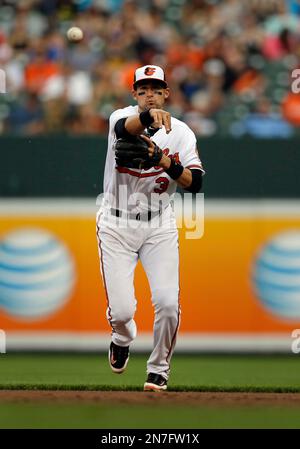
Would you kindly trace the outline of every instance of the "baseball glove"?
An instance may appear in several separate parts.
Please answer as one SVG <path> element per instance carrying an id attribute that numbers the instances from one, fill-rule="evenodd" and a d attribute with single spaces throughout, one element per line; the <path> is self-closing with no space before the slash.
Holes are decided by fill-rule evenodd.
<path id="1" fill-rule="evenodd" d="M 117 140 L 115 147 L 115 159 L 118 166 L 130 168 L 147 169 L 158 165 L 161 159 L 163 154 L 161 149 L 153 142 L 155 147 L 153 156 L 149 156 L 148 147 L 148 143 L 138 136 L 132 136 L 132 137 L 121 138 Z"/>

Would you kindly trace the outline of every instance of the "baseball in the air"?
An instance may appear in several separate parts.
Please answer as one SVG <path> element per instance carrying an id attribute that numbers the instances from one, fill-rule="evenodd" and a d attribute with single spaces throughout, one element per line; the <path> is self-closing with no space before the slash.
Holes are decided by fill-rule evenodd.
<path id="1" fill-rule="evenodd" d="M 71 27 L 67 32 L 67 37 L 69 41 L 73 42 L 77 42 L 81 41 L 83 37 L 83 33 L 81 29 L 78 27 Z"/>

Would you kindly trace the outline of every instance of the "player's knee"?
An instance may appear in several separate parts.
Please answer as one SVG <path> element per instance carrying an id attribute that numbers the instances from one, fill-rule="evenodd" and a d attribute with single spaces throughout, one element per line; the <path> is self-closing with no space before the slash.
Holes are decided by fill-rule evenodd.
<path id="1" fill-rule="evenodd" d="M 178 315 L 178 304 L 169 303 L 165 303 L 161 308 L 161 313 L 165 318 L 172 319 L 176 319 L 177 321 Z"/>
<path id="2" fill-rule="evenodd" d="M 112 321 L 115 324 L 124 324 L 130 321 L 134 317 L 135 309 L 134 307 L 126 307 L 128 308 L 123 307 L 116 310 L 111 313 Z"/>
<path id="3" fill-rule="evenodd" d="M 162 289 L 160 290 L 156 290 L 153 295 L 153 301 L 155 309 L 155 312 L 160 314 L 167 318 L 177 318 L 178 316 L 179 303 L 178 302 L 178 289 L 171 290 L 167 289 Z"/>

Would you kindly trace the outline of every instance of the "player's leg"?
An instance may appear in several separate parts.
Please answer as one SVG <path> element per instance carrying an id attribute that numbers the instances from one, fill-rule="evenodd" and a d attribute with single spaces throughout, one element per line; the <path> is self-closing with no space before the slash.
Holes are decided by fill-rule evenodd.
<path id="1" fill-rule="evenodd" d="M 159 375 L 154 378 L 154 382 L 159 383 L 160 376 L 165 380 L 168 380 L 170 368 L 170 361 L 175 347 L 177 332 L 179 327 L 180 317 L 179 292 L 179 267 L 178 244 L 178 234 L 177 229 L 158 229 L 152 231 L 140 250 L 140 258 L 147 275 L 150 285 L 155 315 L 154 328 L 154 345 L 153 350 L 147 363 L 147 374 Z M 163 383 L 159 389 L 165 389 L 167 385 Z"/>
<path id="2" fill-rule="evenodd" d="M 134 316 L 136 308 L 136 302 L 134 290 L 134 272 L 138 258 L 137 253 L 130 250 L 118 236 L 115 230 L 98 227 L 97 234 L 100 259 L 100 268 L 106 293 L 107 305 L 107 309 L 106 316 L 112 328 L 112 343 L 110 349 L 110 365 L 113 371 L 117 373 L 123 372 L 126 367 L 129 355 L 129 346 L 136 336 L 136 325 L 134 320 Z"/>

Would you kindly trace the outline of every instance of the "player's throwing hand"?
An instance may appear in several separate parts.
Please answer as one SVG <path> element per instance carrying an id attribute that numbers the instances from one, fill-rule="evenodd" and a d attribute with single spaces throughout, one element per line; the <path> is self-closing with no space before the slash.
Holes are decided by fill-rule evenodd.
<path id="1" fill-rule="evenodd" d="M 151 126 L 154 128 L 162 128 L 162 126 L 165 126 L 166 131 L 167 135 L 171 130 L 171 114 L 168 112 L 161 109 L 150 109 L 149 112 L 151 116 L 154 120 L 153 124 Z"/>

